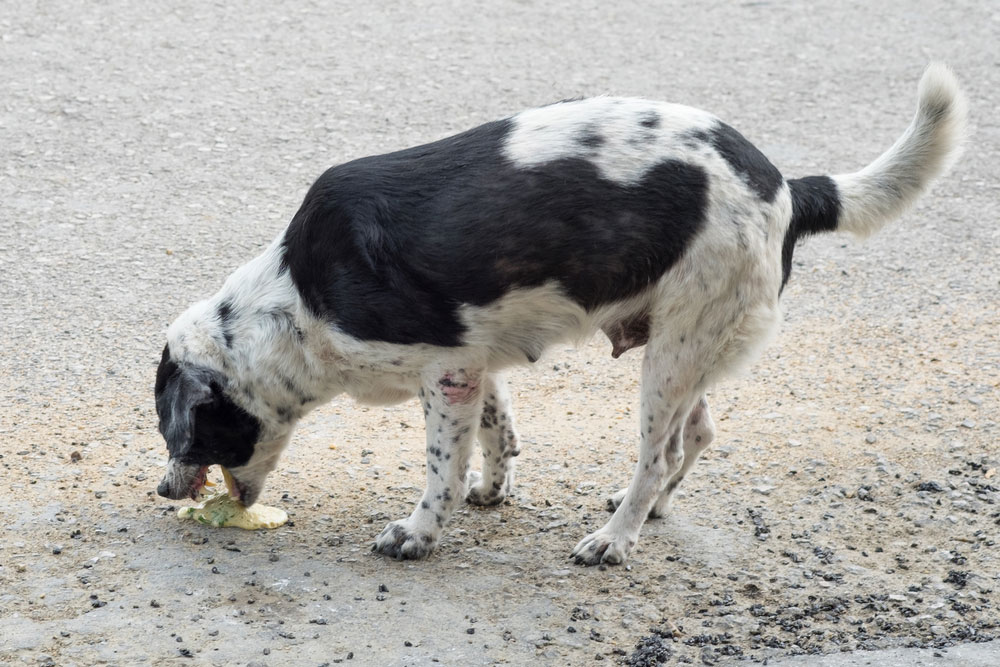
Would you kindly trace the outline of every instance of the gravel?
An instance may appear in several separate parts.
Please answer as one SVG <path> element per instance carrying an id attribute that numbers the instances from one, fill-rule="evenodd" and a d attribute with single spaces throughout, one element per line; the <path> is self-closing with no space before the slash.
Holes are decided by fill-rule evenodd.
<path id="1" fill-rule="evenodd" d="M 0 661 L 33 664 L 625 664 L 848 664 L 793 661 L 906 650 L 946 665 L 995 650 L 1000 600 L 998 442 L 1000 220 L 1000 136 L 990 114 L 1000 106 L 1000 73 L 994 53 L 1000 14 L 988 3 L 890 0 L 853 6 L 758 2 L 725 3 L 551 2 L 302 3 L 84 2 L 15 3 L 0 18 L 0 269 Z M 679 101 L 715 111 L 757 143 L 788 176 L 858 169 L 890 145 L 908 120 L 920 71 L 929 59 L 948 60 L 966 88 L 977 128 L 963 160 L 901 223 L 863 244 L 839 237 L 813 238 L 796 251 L 783 331 L 750 373 L 719 386 L 709 397 L 719 434 L 713 447 L 682 485 L 673 515 L 647 524 L 628 566 L 584 569 L 566 559 L 576 541 L 606 521 L 606 497 L 625 484 L 636 454 L 639 353 L 614 361 L 604 339 L 553 354 L 511 377 L 523 440 L 516 496 L 494 508 L 462 508 L 429 562 L 399 563 L 373 556 L 368 549 L 385 522 L 405 516 L 421 493 L 424 468 L 419 406 L 361 407 L 339 398 L 304 421 L 261 501 L 283 507 L 293 520 L 281 530 L 251 533 L 184 525 L 154 489 L 166 461 L 150 390 L 166 326 L 189 303 L 214 291 L 230 271 L 262 249 L 287 222 L 313 179 L 332 163 L 435 139 L 517 110 L 567 97 L 611 93 Z"/>

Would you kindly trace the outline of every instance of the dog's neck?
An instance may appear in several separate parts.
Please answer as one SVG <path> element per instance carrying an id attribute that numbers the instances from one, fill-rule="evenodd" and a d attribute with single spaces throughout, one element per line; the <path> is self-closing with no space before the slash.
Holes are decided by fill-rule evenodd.
<path id="1" fill-rule="evenodd" d="M 295 289 L 288 271 L 281 264 L 282 250 L 280 236 L 263 253 L 235 271 L 215 295 L 190 307 L 171 325 L 167 336 L 172 356 L 181 363 L 207 367 L 221 372 L 229 381 L 226 391 L 237 405 L 258 417 L 274 431 L 265 437 L 280 437 L 305 413 L 343 391 L 334 362 L 338 355 L 330 348 L 328 328 L 309 314 Z"/>
<path id="2" fill-rule="evenodd" d="M 424 346 L 408 346 L 404 353 L 397 345 L 358 340 L 340 333 L 334 324 L 318 318 L 307 309 L 282 262 L 283 249 L 280 236 L 260 255 L 235 271 L 215 296 L 191 306 L 171 327 L 167 334 L 173 356 L 182 361 L 219 370 L 230 382 L 226 389 L 233 401 L 268 425 L 267 437 L 282 438 L 304 414 L 344 392 L 361 402 L 371 404 L 392 404 L 408 399 L 420 388 L 420 369 L 434 352 Z"/>

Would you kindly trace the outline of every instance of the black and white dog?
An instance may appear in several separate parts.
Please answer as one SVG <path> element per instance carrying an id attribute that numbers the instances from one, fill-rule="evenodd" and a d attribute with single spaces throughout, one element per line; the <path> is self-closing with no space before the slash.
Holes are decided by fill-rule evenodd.
<path id="1" fill-rule="evenodd" d="M 676 487 L 715 435 L 704 392 L 718 379 L 754 359 L 780 320 L 779 302 L 797 240 L 817 232 L 843 230 L 865 237 L 904 212 L 957 155 L 965 132 L 965 103 L 954 77 L 946 67 L 932 64 L 921 79 L 917 112 L 905 134 L 882 156 L 858 173 L 787 180 L 740 134 L 707 111 L 639 99 L 597 98 L 563 102 L 523 112 L 434 143 L 332 167 L 315 182 L 289 225 L 264 253 L 233 273 L 216 295 L 189 308 L 170 326 L 155 384 L 156 405 L 170 457 L 158 493 L 174 500 L 194 494 L 212 463 L 230 469 L 241 501 L 254 504 L 298 422 L 308 411 L 344 391 L 362 403 L 389 404 L 418 395 L 426 418 L 427 488 L 409 518 L 389 523 L 374 542 L 376 551 L 398 558 L 427 557 L 459 502 L 494 505 L 510 493 L 518 439 L 502 369 L 536 361 L 551 344 L 582 340 L 601 329 L 613 343 L 613 356 L 643 345 L 640 453 L 630 485 L 612 498 L 617 508 L 607 524 L 578 543 L 572 553 L 580 564 L 621 563 L 629 557 L 646 517 L 667 513 Z M 477 438 L 485 455 L 482 473 L 469 471 L 470 453 Z"/>

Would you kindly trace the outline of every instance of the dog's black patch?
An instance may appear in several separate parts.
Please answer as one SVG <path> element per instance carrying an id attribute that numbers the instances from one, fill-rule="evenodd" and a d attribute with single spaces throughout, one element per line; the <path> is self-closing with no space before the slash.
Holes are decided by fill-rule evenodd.
<path id="1" fill-rule="evenodd" d="M 782 175 L 762 153 L 737 131 L 727 124 L 719 122 L 710 130 L 709 137 L 712 145 L 719 154 L 756 194 L 762 200 L 768 203 L 773 201 L 783 181 Z"/>
<path id="2" fill-rule="evenodd" d="M 217 313 L 220 323 L 220 327 L 225 341 L 226 347 L 232 347 L 233 337 L 230 326 L 233 318 L 232 307 L 232 303 L 228 300 L 224 300 L 218 307 Z"/>
<path id="3" fill-rule="evenodd" d="M 587 126 L 577 137 L 577 141 L 582 145 L 588 148 L 594 149 L 598 148 L 606 142 L 604 138 L 593 126 Z"/>
<path id="4" fill-rule="evenodd" d="M 219 464 L 228 468 L 238 467 L 247 464 L 253 455 L 261 430 L 261 424 L 259 420 L 245 411 L 228 398 L 219 386 L 215 385 L 212 389 L 212 401 L 197 407 L 195 416 L 194 443 L 183 461 L 203 465 Z M 281 417 L 282 409 L 278 408 Z"/>
<path id="5" fill-rule="evenodd" d="M 788 181 L 792 203 L 792 217 L 783 241 L 782 256 L 782 290 L 790 276 L 794 246 L 801 237 L 824 231 L 832 231 L 836 229 L 841 207 L 840 198 L 836 183 L 828 176 L 812 176 Z"/>
<path id="6" fill-rule="evenodd" d="M 558 280 L 569 297 L 588 310 L 634 295 L 654 282 L 679 259 L 704 222 L 709 179 L 700 167 L 670 159 L 652 167 L 638 184 L 624 185 L 602 178 L 595 165 L 585 159 L 565 158 L 528 168 L 513 165 L 500 153 L 512 120 L 494 122 L 434 143 L 386 155 L 361 159 L 329 169 L 312 187 L 285 234 L 283 260 L 307 306 L 355 338 L 405 344 L 459 345 L 463 331 L 456 309 L 462 304 L 487 306 L 515 287 L 532 287 Z"/>
<path id="7" fill-rule="evenodd" d="M 158 366 L 154 386 L 154 395 L 158 397 L 163 393 L 168 379 L 176 373 L 178 369 L 177 365 L 172 359 L 169 348 L 169 345 L 165 345 L 161 355 L 161 359 Z"/>
<path id="8" fill-rule="evenodd" d="M 654 111 L 649 111 L 643 113 L 640 117 L 640 123 L 644 128 L 654 129 L 660 126 L 661 120 L 660 115 Z"/>
<path id="9" fill-rule="evenodd" d="M 183 463 L 203 465 L 219 464 L 228 467 L 237 467 L 245 464 L 250 460 L 261 429 L 259 420 L 243 410 L 227 397 L 222 387 L 223 377 L 218 373 L 207 368 L 181 366 L 174 362 L 166 345 L 161 357 L 154 388 L 160 431 L 166 442 L 170 456 L 178 458 Z"/>

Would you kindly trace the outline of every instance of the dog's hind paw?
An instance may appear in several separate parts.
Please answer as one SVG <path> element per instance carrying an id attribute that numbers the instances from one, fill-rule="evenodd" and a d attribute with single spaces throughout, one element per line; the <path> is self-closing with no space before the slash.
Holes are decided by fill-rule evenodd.
<path id="1" fill-rule="evenodd" d="M 586 565 L 611 564 L 622 564 L 627 560 L 636 540 L 613 533 L 602 528 L 587 536 L 577 544 L 570 556 L 578 564 Z"/>
<path id="2" fill-rule="evenodd" d="M 481 506 L 491 506 L 501 503 L 505 498 L 509 490 L 506 482 L 502 484 L 495 481 L 491 483 L 484 479 L 480 472 L 470 471 L 467 478 L 469 490 L 466 499 L 468 503 Z"/>
<path id="3" fill-rule="evenodd" d="M 607 499 L 607 511 L 611 512 L 615 512 L 625 497 L 627 491 L 627 487 L 616 492 Z"/>
<path id="4" fill-rule="evenodd" d="M 650 519 L 659 519 L 665 517 L 670 512 L 672 505 L 672 496 L 668 498 L 661 508 L 659 500 L 650 510 L 647 516 Z M 623 501 L 628 489 L 627 487 L 616 492 L 607 499 L 607 504 L 606 508 L 608 512 L 615 512 Z"/>
<path id="5" fill-rule="evenodd" d="M 426 558 L 433 550 L 436 545 L 437 537 L 427 533 L 411 529 L 408 525 L 408 520 L 400 520 L 389 523 L 375 540 L 372 550 L 397 560 Z"/>

